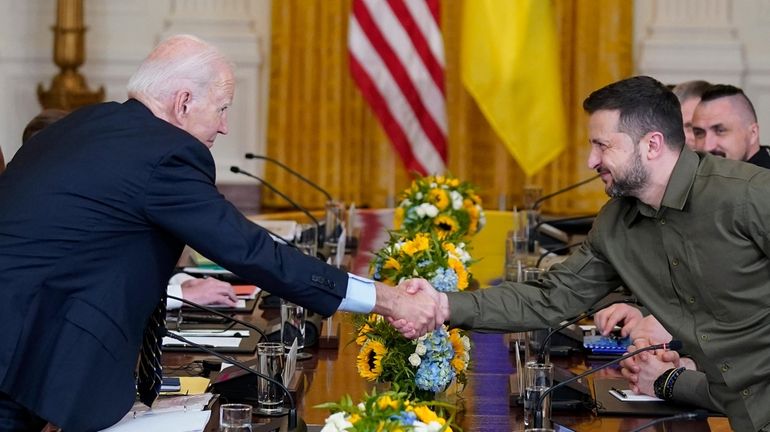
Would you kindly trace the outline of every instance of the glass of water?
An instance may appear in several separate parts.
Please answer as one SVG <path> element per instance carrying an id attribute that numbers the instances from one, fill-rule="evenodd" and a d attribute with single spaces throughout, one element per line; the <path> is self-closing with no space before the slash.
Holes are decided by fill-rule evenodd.
<path id="1" fill-rule="evenodd" d="M 252 408 L 250 405 L 242 404 L 222 404 L 220 407 L 220 432 L 251 432 Z"/>
<path id="2" fill-rule="evenodd" d="M 525 368 L 526 380 L 524 398 L 524 423 L 526 427 L 533 427 L 536 423 L 535 416 L 541 416 L 542 420 L 539 424 L 543 427 L 550 427 L 551 407 L 551 400 L 550 393 L 542 402 L 542 408 L 538 410 L 538 401 L 545 391 L 549 389 L 552 385 L 553 377 L 553 365 L 548 363 L 527 362 Z"/>
<path id="3" fill-rule="evenodd" d="M 284 365 L 284 348 L 282 343 L 278 342 L 260 342 L 257 346 L 259 365 L 258 372 L 279 382 L 283 383 L 282 376 Z M 280 385 L 261 378 L 258 378 L 258 394 L 259 412 L 265 414 L 277 414 L 283 411 L 284 392 Z"/>

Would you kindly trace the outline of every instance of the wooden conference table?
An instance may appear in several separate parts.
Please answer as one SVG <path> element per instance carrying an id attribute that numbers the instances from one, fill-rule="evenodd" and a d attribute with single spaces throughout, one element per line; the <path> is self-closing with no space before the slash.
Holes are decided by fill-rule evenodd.
<path id="1" fill-rule="evenodd" d="M 501 432 L 523 430 L 522 408 L 509 406 L 509 378 L 516 374 L 514 357 L 509 350 L 506 335 L 472 333 L 471 367 L 468 384 L 461 393 L 448 396 L 447 400 L 458 405 L 457 422 L 465 431 Z M 304 390 L 297 395 L 298 412 L 308 425 L 322 425 L 329 413 L 313 406 L 330 401 L 338 401 L 346 394 L 357 400 L 374 385 L 358 376 L 355 364 L 358 347 L 353 341 L 354 337 L 349 314 L 337 313 L 332 320 L 341 327 L 339 347 L 332 349 L 309 349 L 314 358 L 299 363 L 304 379 Z M 575 431 L 625 431 L 634 429 L 654 419 L 650 417 L 618 417 L 598 416 L 586 410 L 553 412 L 553 420 L 558 424 Z M 384 238 L 378 232 L 386 229 L 390 217 L 387 211 L 360 211 L 361 231 L 359 253 L 352 259 L 351 266 L 356 272 L 364 272 L 371 255 L 366 251 L 375 250 Z M 719 431 L 730 431 L 729 424 L 725 418 L 712 418 L 702 421 L 668 422 L 646 430 Z M 495 273 L 494 264 L 502 268 L 499 245 L 482 245 L 480 241 L 487 237 L 498 244 L 503 234 L 488 232 L 485 237 L 474 239 L 474 257 L 480 257 L 477 252 L 493 248 L 485 257 L 493 256 L 498 263 L 489 265 L 490 272 Z M 166 352 L 163 357 L 165 366 L 178 367 L 211 356 L 186 353 Z M 552 358 L 553 362 L 576 373 L 582 372 L 596 364 L 587 363 L 583 355 L 567 358 Z M 488 222 L 487 231 L 507 229 L 506 222 L 511 220 L 509 212 L 489 212 L 487 216 Z M 274 311 L 264 313 L 258 307 L 253 314 L 240 317 L 262 326 Z M 609 369 L 594 375 L 601 377 L 619 377 L 617 369 Z M 208 430 L 217 430 L 218 414 L 213 414 Z M 252 354 L 235 356 L 240 360 L 254 359 Z"/>

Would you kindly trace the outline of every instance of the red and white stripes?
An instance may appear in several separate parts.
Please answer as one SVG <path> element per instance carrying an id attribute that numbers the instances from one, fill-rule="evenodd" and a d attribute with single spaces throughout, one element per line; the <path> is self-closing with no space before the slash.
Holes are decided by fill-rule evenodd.
<path id="1" fill-rule="evenodd" d="M 439 0 L 354 0 L 349 26 L 348 40 L 349 62 L 352 75 L 364 96 L 371 106 L 408 170 L 415 171 L 421 174 L 443 173 L 446 168 L 447 154 L 447 127 L 444 82 L 444 49 L 439 24 Z"/>

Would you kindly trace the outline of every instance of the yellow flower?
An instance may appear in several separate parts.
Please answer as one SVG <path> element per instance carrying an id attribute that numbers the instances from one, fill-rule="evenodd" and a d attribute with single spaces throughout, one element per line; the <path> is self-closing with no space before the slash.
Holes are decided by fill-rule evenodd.
<path id="1" fill-rule="evenodd" d="M 372 329 L 368 323 L 365 323 L 358 332 L 358 337 L 356 338 L 356 342 L 359 346 L 363 346 L 366 341 L 368 337 L 368 335 L 372 330 Z"/>
<path id="2" fill-rule="evenodd" d="M 450 202 L 449 197 L 446 191 L 442 189 L 431 189 L 428 195 L 428 202 L 432 203 L 437 207 L 440 212 L 446 209 Z"/>
<path id="3" fill-rule="evenodd" d="M 394 224 L 394 229 L 400 229 L 401 226 L 403 222 L 405 213 L 405 209 L 402 207 L 397 207 L 394 212 L 394 219 L 393 226 Z"/>
<path id="4" fill-rule="evenodd" d="M 430 244 L 428 235 L 424 233 L 420 233 L 415 236 L 415 239 L 405 242 L 401 248 L 401 251 L 407 255 L 412 256 L 418 252 L 424 251 L 428 249 Z"/>
<path id="5" fill-rule="evenodd" d="M 393 269 L 397 270 L 397 271 L 401 269 L 401 265 L 395 258 L 391 257 L 389 257 L 386 261 L 383 266 L 384 269 Z"/>
<path id="6" fill-rule="evenodd" d="M 461 334 L 460 330 L 456 329 L 449 330 L 449 339 L 455 353 L 451 363 L 453 367 L 457 373 L 463 372 L 467 366 L 465 360 L 466 353 Z"/>
<path id="7" fill-rule="evenodd" d="M 437 183 L 439 185 L 443 184 L 445 182 L 445 178 L 446 177 L 437 175 L 433 178 L 436 184 Z"/>
<path id="8" fill-rule="evenodd" d="M 448 261 L 449 267 L 454 270 L 457 275 L 458 280 L 457 285 L 458 290 L 463 290 L 468 287 L 468 273 L 465 267 L 462 262 L 455 258 L 449 258 Z"/>
<path id="9" fill-rule="evenodd" d="M 455 178 L 454 178 L 447 180 L 447 184 L 451 187 L 457 187 L 461 184 L 460 183 L 459 179 Z"/>
<path id="10" fill-rule="evenodd" d="M 434 225 L 436 228 L 439 239 L 445 239 L 449 235 L 457 231 L 459 227 L 458 223 L 455 219 L 450 216 L 445 215 L 441 215 L 436 217 L 434 221 Z"/>
<path id="11" fill-rule="evenodd" d="M 382 359 L 387 354 L 388 350 L 381 342 L 373 340 L 369 340 L 361 349 L 357 357 L 357 367 L 360 376 L 370 381 L 376 380 L 383 373 Z"/>
<path id="12" fill-rule="evenodd" d="M 442 248 L 446 251 L 450 253 L 455 253 L 456 249 L 456 246 L 452 243 L 448 242 L 444 242 L 442 245 Z"/>
<path id="13" fill-rule="evenodd" d="M 419 420 L 426 424 L 432 421 L 439 421 L 440 417 L 433 411 L 427 406 L 422 405 L 414 407 L 414 411 Z"/>
<path id="14" fill-rule="evenodd" d="M 357 422 L 361 419 L 360 415 L 353 413 L 347 419 L 351 424 L 355 424 Z"/>
<path id="15" fill-rule="evenodd" d="M 399 408 L 399 404 L 398 400 L 394 400 L 388 395 L 384 395 L 377 400 L 377 404 L 380 409 L 383 410 L 389 407 L 395 410 Z"/>

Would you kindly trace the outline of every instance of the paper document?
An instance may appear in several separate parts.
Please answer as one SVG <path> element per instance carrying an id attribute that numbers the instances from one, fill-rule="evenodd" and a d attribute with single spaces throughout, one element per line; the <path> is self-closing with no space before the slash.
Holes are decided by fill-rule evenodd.
<path id="1" fill-rule="evenodd" d="M 192 342 L 208 347 L 239 347 L 242 339 L 241 337 L 189 337 L 188 339 Z M 188 345 L 169 337 L 163 337 L 163 346 L 186 346 Z"/>
<path id="2" fill-rule="evenodd" d="M 643 394 L 636 393 L 629 389 L 613 389 L 608 391 L 609 393 L 617 399 L 623 402 L 641 402 L 664 401 L 661 399 L 656 397 Z"/>
<path id="3" fill-rule="evenodd" d="M 188 329 L 190 330 L 179 331 L 169 330 L 169 332 L 186 338 L 195 337 L 235 337 L 248 338 L 250 334 L 249 330 L 242 329 L 232 330 L 208 329 Z"/>
<path id="4" fill-rule="evenodd" d="M 131 431 L 144 432 L 158 431 L 171 432 L 203 431 L 210 418 L 211 411 L 205 410 L 213 396 L 210 392 L 201 395 L 189 396 L 163 397 L 156 400 L 151 410 L 140 402 L 136 402 L 131 410 L 116 424 L 105 430 L 112 432 L 127 432 Z"/>
<path id="5" fill-rule="evenodd" d="M 242 299 L 238 299 L 235 306 L 220 305 L 214 304 L 207 305 L 207 307 L 214 309 L 244 309 L 246 306 L 246 300 Z"/>

